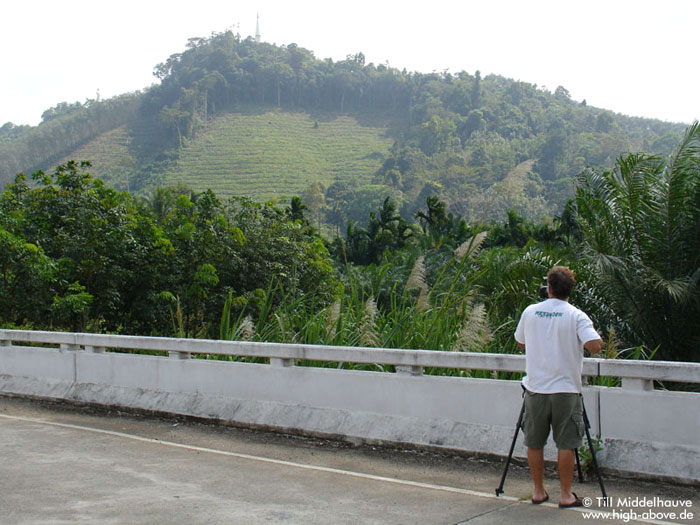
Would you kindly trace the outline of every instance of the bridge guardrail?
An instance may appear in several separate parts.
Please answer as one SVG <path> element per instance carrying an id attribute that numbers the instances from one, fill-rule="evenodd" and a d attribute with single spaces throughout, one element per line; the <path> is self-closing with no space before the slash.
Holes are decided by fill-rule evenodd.
<path id="1" fill-rule="evenodd" d="M 63 350 L 102 353 L 111 349 L 167 352 L 171 359 L 190 359 L 192 354 L 203 354 L 247 357 L 268 358 L 272 366 L 293 367 L 296 361 L 317 361 L 391 365 L 401 374 L 422 375 L 425 367 L 514 372 L 525 372 L 525 355 L 489 353 L 355 347 L 259 342 L 194 339 L 60 332 L 13 330 L 0 330 L 0 346 L 17 346 L 21 343 L 57 345 Z M 653 381 L 661 381 L 687 383 L 700 383 L 700 363 L 660 361 L 638 361 L 614 359 L 584 358 L 583 377 L 621 377 L 623 390 L 653 390 Z"/>

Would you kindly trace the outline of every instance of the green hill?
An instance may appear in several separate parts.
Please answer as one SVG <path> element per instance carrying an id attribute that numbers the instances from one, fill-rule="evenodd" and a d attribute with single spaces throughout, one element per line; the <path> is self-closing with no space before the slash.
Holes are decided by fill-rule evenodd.
<path id="1" fill-rule="evenodd" d="M 685 125 L 625 116 L 575 100 L 562 85 L 553 90 L 495 75 L 408 72 L 366 62 L 362 52 L 339 61 L 317 59 L 312 52 L 294 45 L 279 46 L 245 39 L 229 31 L 204 39 L 192 39 L 184 53 L 176 53 L 154 68 L 160 83 L 143 91 L 108 99 L 71 104 L 62 103 L 47 112 L 40 126 L 17 130 L 5 124 L 0 131 L 0 186 L 21 171 L 47 170 L 69 159 L 92 161 L 92 173 L 116 189 L 147 195 L 155 186 L 182 183 L 198 191 L 213 190 L 222 198 L 237 194 L 260 200 L 303 193 L 312 183 L 320 183 L 314 215 L 343 230 L 351 220 L 366 220 L 367 213 L 390 195 L 406 218 L 413 217 L 429 195 L 439 195 L 459 216 L 484 220 L 502 218 L 508 209 L 518 209 L 532 220 L 557 214 L 573 194 L 574 179 L 585 167 L 608 168 L 623 153 L 644 151 L 665 157 L 681 139 Z"/>

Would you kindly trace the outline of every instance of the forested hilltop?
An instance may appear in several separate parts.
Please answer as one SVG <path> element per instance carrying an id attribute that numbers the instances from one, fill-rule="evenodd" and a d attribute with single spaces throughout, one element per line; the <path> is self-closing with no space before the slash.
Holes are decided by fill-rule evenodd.
<path id="1" fill-rule="evenodd" d="M 411 220 L 431 194 L 441 199 L 453 213 L 470 221 L 504 220 L 508 209 L 535 220 L 560 214 L 566 201 L 574 195 L 573 180 L 585 167 L 611 167 L 622 153 L 643 151 L 666 156 L 681 139 L 685 126 L 648 119 L 631 118 L 573 100 L 561 85 L 554 90 L 493 75 L 462 72 L 423 73 L 402 71 L 385 64 L 367 64 L 361 52 L 340 61 L 323 60 L 298 45 L 275 46 L 227 32 L 190 40 L 185 51 L 173 55 L 154 69 L 160 83 L 140 93 L 126 94 L 112 99 L 60 104 L 45 112 L 39 127 L 5 125 L 0 128 L 0 183 L 5 184 L 18 172 L 48 170 L 70 158 L 91 160 L 93 173 L 114 188 L 148 196 L 160 184 L 182 183 L 198 191 L 213 189 L 219 196 L 241 195 L 261 199 L 302 194 L 313 219 L 345 230 L 352 219 L 362 223 L 389 195 L 404 218 Z"/>

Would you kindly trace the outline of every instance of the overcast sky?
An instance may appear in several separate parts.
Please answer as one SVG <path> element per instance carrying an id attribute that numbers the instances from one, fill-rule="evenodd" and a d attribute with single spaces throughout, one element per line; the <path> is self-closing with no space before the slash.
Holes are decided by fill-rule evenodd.
<path id="1" fill-rule="evenodd" d="M 259 16 L 262 40 L 280 45 L 295 43 L 312 51 L 317 58 L 344 59 L 346 55 L 363 51 L 367 62 L 382 63 L 410 71 L 481 71 L 482 76 L 492 73 L 554 89 L 560 85 L 568 89 L 573 99 L 620 113 L 686 123 L 700 118 L 700 69 L 697 65 L 697 38 L 700 21 L 700 1 L 692 0 L 468 0 L 411 2 L 372 0 L 278 0 L 238 1 L 122 0 L 118 2 L 71 0 L 9 0 L 0 10 L 0 123 L 37 124 L 43 111 L 59 103 L 94 99 L 99 88 L 102 98 L 142 89 L 154 83 L 153 67 L 175 53 L 183 51 L 189 37 L 206 37 L 231 28 L 245 37 L 255 33 L 256 12 Z"/>

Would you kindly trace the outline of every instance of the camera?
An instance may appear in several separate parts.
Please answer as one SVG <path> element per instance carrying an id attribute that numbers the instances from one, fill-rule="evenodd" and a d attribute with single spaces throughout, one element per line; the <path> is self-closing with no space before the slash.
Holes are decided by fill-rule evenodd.
<path id="1" fill-rule="evenodd" d="M 538 295 L 540 299 L 545 300 L 549 298 L 548 289 L 548 281 L 546 276 L 542 278 L 544 283 L 544 284 L 539 287 L 538 291 Z"/>

